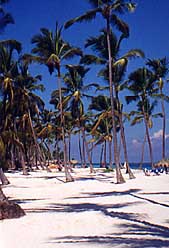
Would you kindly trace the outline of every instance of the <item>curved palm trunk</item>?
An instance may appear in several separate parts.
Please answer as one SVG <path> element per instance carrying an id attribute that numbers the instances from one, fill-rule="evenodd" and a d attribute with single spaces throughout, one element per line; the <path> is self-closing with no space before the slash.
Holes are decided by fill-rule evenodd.
<path id="1" fill-rule="evenodd" d="M 71 133 L 69 133 L 68 136 L 68 159 L 70 163 L 71 157 Z"/>
<path id="2" fill-rule="evenodd" d="M 0 220 L 6 219 L 17 218 L 18 218 L 25 215 L 25 213 L 23 209 L 17 204 L 9 201 L 3 192 L 0 186 Z"/>
<path id="3" fill-rule="evenodd" d="M 10 183 L 3 171 L 1 167 L 0 170 L 0 179 L 2 183 L 2 185 L 6 185 L 10 184 Z"/>
<path id="4" fill-rule="evenodd" d="M 21 164 L 23 172 L 23 175 L 28 175 L 28 173 L 25 162 L 24 156 L 24 152 L 20 149 L 19 154 Z"/>
<path id="5" fill-rule="evenodd" d="M 144 149 L 146 141 L 146 134 L 145 134 L 143 143 L 142 147 L 141 158 L 139 169 L 142 169 L 142 167 L 144 159 Z"/>
<path id="6" fill-rule="evenodd" d="M 93 173 L 94 171 L 91 158 L 88 146 L 86 139 L 85 130 L 83 126 L 82 129 L 82 134 L 85 146 L 88 159 L 90 167 L 90 173 Z"/>
<path id="7" fill-rule="evenodd" d="M 119 157 L 118 150 L 117 135 L 116 131 L 115 116 L 114 98 L 114 89 L 112 77 L 112 58 L 111 53 L 110 36 L 110 22 L 109 18 L 107 18 L 107 43 L 108 47 L 109 65 L 109 84 L 110 90 L 111 108 L 112 118 L 113 134 L 114 152 L 114 158 L 116 169 L 116 173 L 117 183 L 124 183 L 125 181 L 122 175 L 119 164 Z"/>
<path id="8" fill-rule="evenodd" d="M 107 165 L 107 144 L 105 139 L 104 144 L 104 169 Z"/>
<path id="9" fill-rule="evenodd" d="M 10 164 L 10 169 L 14 170 L 16 167 L 14 161 L 14 147 L 12 144 L 11 148 L 10 155 L 11 166 Z"/>
<path id="10" fill-rule="evenodd" d="M 47 161 L 49 167 L 50 162 L 49 162 L 52 158 L 49 145 L 47 142 L 43 141 L 45 146 L 47 150 Z"/>
<path id="11" fill-rule="evenodd" d="M 31 117 L 30 112 L 30 110 L 28 110 L 28 117 L 29 123 L 33 137 L 34 142 L 37 152 L 37 157 L 42 168 L 44 169 L 44 165 L 46 168 L 46 170 L 50 172 L 50 169 L 47 167 L 45 162 L 44 161 L 44 160 L 41 150 L 37 141 L 37 140 L 34 130 Z M 42 163 L 43 161 L 43 165 Z"/>
<path id="12" fill-rule="evenodd" d="M 60 69 L 58 69 L 58 80 L 59 96 L 60 109 L 61 121 L 62 135 L 64 155 L 64 168 L 65 172 L 66 182 L 70 182 L 74 181 L 74 180 L 69 171 L 69 169 L 67 163 L 68 162 L 67 159 L 67 147 L 65 138 L 64 123 L 63 107 L 62 103 L 62 99 L 61 84 L 61 76 Z"/>
<path id="13" fill-rule="evenodd" d="M 163 127 L 162 140 L 162 159 L 165 159 L 165 139 L 166 125 L 166 118 L 165 111 L 164 102 L 165 101 L 161 100 L 162 115 L 163 117 L 163 125 L 162 123 Z M 161 93 L 162 95 L 162 90 Z"/>
<path id="14" fill-rule="evenodd" d="M 130 174 L 129 175 L 129 178 L 132 179 L 136 178 L 135 177 L 129 165 L 128 157 L 127 148 L 125 136 L 124 127 L 122 119 L 122 115 L 120 111 L 119 115 L 120 127 L 121 135 L 122 145 L 123 143 L 124 156 L 126 164 L 126 173 Z"/>
<path id="15" fill-rule="evenodd" d="M 92 141 L 91 148 L 91 154 L 90 152 L 91 159 L 92 165 L 93 163 L 93 151 L 94 145 Z M 92 137 L 94 137 L 93 135 Z"/>
<path id="16" fill-rule="evenodd" d="M 112 169 L 112 163 L 113 165 L 112 156 L 112 142 L 110 139 L 108 143 L 109 153 L 109 168 Z"/>
<path id="17" fill-rule="evenodd" d="M 106 127 L 107 125 L 107 133 L 109 138 L 108 139 L 108 148 L 109 154 L 108 152 L 109 156 L 109 168 L 113 169 L 112 168 L 112 139 L 110 138 L 110 134 L 108 125 L 108 121 Z M 107 163 L 106 166 L 107 168 Z"/>
<path id="18" fill-rule="evenodd" d="M 150 138 L 148 125 L 145 112 L 144 109 L 144 108 L 143 106 L 144 119 L 146 131 L 147 140 L 149 145 L 149 150 L 150 156 L 151 166 L 153 169 L 153 157 L 152 146 Z"/>
<path id="19" fill-rule="evenodd" d="M 100 160 L 100 168 L 102 168 L 103 167 L 102 160 L 104 148 L 104 147 L 103 143 L 101 147 Z"/>
<path id="20" fill-rule="evenodd" d="M 82 162 L 83 160 L 82 164 L 82 168 L 86 168 L 87 166 L 86 159 L 85 146 L 85 140 L 83 135 L 83 131 L 82 133 L 82 159 L 83 157 Z"/>
<path id="21" fill-rule="evenodd" d="M 81 168 L 83 164 L 82 155 L 81 142 L 81 138 L 80 140 L 81 136 L 80 134 L 81 132 L 79 130 L 79 140 L 78 138 L 79 151 L 80 156 L 81 166 Z"/>
<path id="22" fill-rule="evenodd" d="M 7 197 L 5 195 L 2 190 L 1 185 L 0 188 L 0 202 L 8 201 Z"/>

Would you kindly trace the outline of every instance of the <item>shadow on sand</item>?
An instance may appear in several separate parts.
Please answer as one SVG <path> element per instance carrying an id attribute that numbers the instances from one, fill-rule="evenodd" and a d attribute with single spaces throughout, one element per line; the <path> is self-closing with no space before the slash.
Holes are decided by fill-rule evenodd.
<path id="1" fill-rule="evenodd" d="M 97 211 L 106 216 L 117 219 L 122 220 L 123 224 L 116 225 L 119 231 L 114 233 L 105 233 L 105 235 L 91 236 L 69 236 L 53 237 L 46 242 L 54 244 L 63 244 L 68 245 L 72 243 L 79 245 L 82 244 L 107 245 L 108 247 L 121 245 L 124 247 L 137 248 L 144 247 L 154 247 L 152 248 L 161 247 L 169 247 L 169 228 L 165 226 L 160 225 L 151 223 L 145 220 L 144 221 L 145 217 L 138 213 L 134 213 L 126 212 L 122 211 L 123 208 L 132 205 L 140 204 L 140 209 L 142 202 L 140 201 L 128 202 L 116 204 L 104 204 L 104 197 L 116 195 L 119 196 L 128 194 L 135 197 L 133 194 L 139 193 L 139 189 L 134 189 L 121 192 L 120 191 L 106 192 L 84 193 L 84 196 L 80 197 L 72 197 L 71 199 L 73 200 L 77 198 L 88 198 L 103 197 L 101 204 L 93 203 L 82 203 L 60 204 L 52 203 L 43 208 L 28 209 L 28 212 L 35 213 L 41 213 L 45 212 L 56 213 L 65 213 L 69 214 L 74 213 L 79 213 L 89 211 Z M 66 218 L 69 218 L 68 214 Z M 153 204 L 157 203 L 151 202 Z"/>

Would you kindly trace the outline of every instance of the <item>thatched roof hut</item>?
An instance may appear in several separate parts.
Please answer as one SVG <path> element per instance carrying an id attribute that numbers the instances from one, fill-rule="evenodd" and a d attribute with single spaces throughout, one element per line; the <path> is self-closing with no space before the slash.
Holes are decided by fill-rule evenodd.
<path id="1" fill-rule="evenodd" d="M 156 167 L 168 167 L 169 169 L 169 159 L 163 159 L 161 160 L 154 165 Z"/>

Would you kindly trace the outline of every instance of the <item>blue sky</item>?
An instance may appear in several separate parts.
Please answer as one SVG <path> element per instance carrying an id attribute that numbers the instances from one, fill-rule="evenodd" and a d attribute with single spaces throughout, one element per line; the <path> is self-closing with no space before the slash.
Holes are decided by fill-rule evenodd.
<path id="1" fill-rule="evenodd" d="M 16 39 L 23 44 L 23 52 L 27 53 L 31 51 L 32 46 L 30 42 L 32 36 L 38 33 L 41 27 L 45 27 L 50 29 L 54 29 L 56 20 L 62 25 L 67 20 L 80 15 L 90 9 L 90 5 L 84 0 L 53 0 L 45 1 L 31 0 L 27 1 L 15 0 L 11 0 L 5 7 L 13 16 L 15 20 L 15 25 L 11 25 L 6 28 L 5 33 L 0 37 L 3 39 Z M 139 48 L 143 50 L 147 58 L 161 58 L 168 55 L 169 51 L 169 0 L 137 0 L 136 3 L 138 4 L 135 13 L 124 15 L 123 18 L 130 26 L 130 37 L 124 42 L 121 50 L 121 54 L 132 48 Z M 86 38 L 96 35 L 104 25 L 100 17 L 99 16 L 96 20 L 89 24 L 76 24 L 64 32 L 65 39 L 75 46 L 83 47 Z M 144 127 L 142 124 L 131 128 L 129 122 L 126 126 L 126 133 L 128 145 L 128 149 L 130 161 L 140 161 L 141 152 L 140 151 L 144 135 Z M 44 67 L 35 66 L 33 72 L 43 75 L 43 82 L 46 88 L 46 92 L 42 96 L 49 108 L 48 100 L 49 101 L 51 92 L 56 88 L 55 77 L 50 77 L 46 68 Z M 154 159 L 155 161 L 161 158 L 161 140 L 160 138 L 161 120 L 155 120 L 154 126 L 151 131 L 154 154 Z M 138 67 L 143 65 L 144 60 L 140 59 L 130 61 L 129 68 L 128 67 L 129 72 Z M 86 82 L 98 81 L 95 70 L 90 72 Z M 167 136 L 169 133 L 169 111 L 167 111 Z M 72 149 L 72 156 L 76 157 L 76 149 L 75 145 Z M 145 161 L 149 161 L 149 156 L 146 148 Z M 128 111 L 135 106 L 126 106 L 125 110 Z M 98 156 L 99 151 L 97 149 L 95 161 Z M 168 92 L 169 86 L 168 85 L 165 92 Z M 169 147 L 169 140 L 167 137 L 168 149 Z M 169 158 L 169 151 L 167 155 Z"/>

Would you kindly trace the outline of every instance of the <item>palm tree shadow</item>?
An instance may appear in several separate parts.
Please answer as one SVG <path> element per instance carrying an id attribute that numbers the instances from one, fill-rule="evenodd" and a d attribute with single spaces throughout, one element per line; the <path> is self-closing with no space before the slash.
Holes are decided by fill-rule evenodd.
<path id="1" fill-rule="evenodd" d="M 18 204 L 23 204 L 30 203 L 36 201 L 43 201 L 48 199 L 46 198 L 39 198 L 41 199 L 35 198 L 31 198 L 27 199 L 12 199 L 11 202 L 14 202 Z"/>
<path id="2" fill-rule="evenodd" d="M 122 211 L 122 209 L 128 206 L 139 204 L 141 205 L 143 203 L 140 201 L 128 202 L 116 204 L 104 204 L 104 197 L 113 196 L 131 195 L 132 196 L 140 191 L 139 189 L 133 189 L 124 191 L 102 192 L 89 192 L 83 193 L 82 197 L 73 197 L 69 199 L 90 198 L 102 197 L 102 204 L 92 203 L 89 202 L 62 204 L 51 203 L 43 208 L 39 208 L 29 209 L 28 212 L 35 213 L 41 213 L 46 212 L 54 214 L 55 213 L 66 213 L 66 214 L 87 212 L 91 211 L 95 211 L 99 212 L 103 215 L 113 219 L 118 219 L 123 221 L 121 222 L 126 224 L 116 224 L 119 231 L 114 233 L 105 233 L 104 235 L 100 235 L 78 236 L 79 235 L 70 236 L 52 237 L 46 241 L 47 243 L 58 244 L 68 244 L 74 243 L 78 245 L 88 243 L 97 245 L 102 245 L 115 246 L 122 245 L 128 247 L 134 248 L 147 247 L 169 247 L 169 228 L 165 226 L 160 225 L 151 223 L 145 220 L 145 216 L 138 213 L 134 213 Z"/>
<path id="3" fill-rule="evenodd" d="M 72 204 L 50 204 L 52 205 L 47 207 L 53 211 L 65 213 L 78 213 L 86 211 L 99 211 L 106 216 L 122 220 L 126 220 L 128 224 L 121 224 L 117 226 L 121 232 L 117 233 L 109 233 L 102 236 L 65 236 L 52 238 L 47 242 L 52 243 L 86 243 L 97 244 L 118 245 L 122 244 L 133 248 L 140 247 L 169 247 L 169 239 L 167 239 L 169 235 L 169 228 L 159 225 L 153 224 L 147 221 L 140 220 L 142 216 L 138 214 L 115 211 L 115 209 L 120 209 L 126 206 L 133 204 L 140 204 L 140 202 L 129 203 L 108 205 L 102 205 L 90 203 Z M 110 211 L 111 208 L 114 211 Z"/>
<path id="4" fill-rule="evenodd" d="M 50 243 L 85 243 L 98 244 L 117 245 L 122 244 L 134 248 L 142 246 L 143 247 L 169 247 L 169 238 L 168 240 L 169 232 L 169 228 L 164 226 L 159 225 L 150 223 L 151 222 L 140 220 L 144 218 L 139 214 L 130 213 L 119 211 L 119 209 L 121 209 L 132 204 L 140 204 L 140 202 L 117 204 L 102 205 L 93 203 L 67 204 L 51 204 L 43 209 L 35 209 L 31 211 L 40 213 L 45 211 L 53 213 L 78 213 L 88 211 L 99 211 L 104 215 L 109 217 L 127 221 L 127 224 L 121 224 L 117 226 L 121 232 L 117 233 L 106 234 L 103 236 L 66 236 L 51 238 L 47 241 Z M 116 208 L 118 211 L 115 211 Z"/>
<path id="5" fill-rule="evenodd" d="M 115 247 L 121 245 L 124 247 L 136 248 L 145 247 L 143 248 L 149 247 L 158 248 L 160 247 L 167 248 L 169 244 L 169 241 L 163 240 L 159 238 L 155 239 L 150 238 L 146 237 L 141 238 L 125 237 L 121 237 L 117 234 L 118 235 L 113 235 L 99 236 L 64 236 L 53 238 L 47 241 L 47 243 L 58 244 L 73 244 L 71 243 L 82 245 L 80 244 L 85 244 L 89 246 L 89 244 L 94 245 L 107 245 L 107 247 Z"/>

